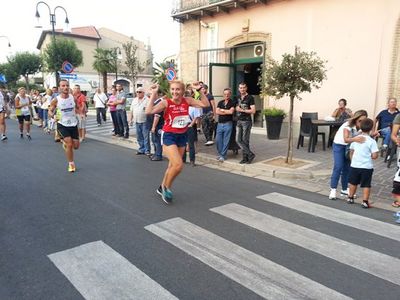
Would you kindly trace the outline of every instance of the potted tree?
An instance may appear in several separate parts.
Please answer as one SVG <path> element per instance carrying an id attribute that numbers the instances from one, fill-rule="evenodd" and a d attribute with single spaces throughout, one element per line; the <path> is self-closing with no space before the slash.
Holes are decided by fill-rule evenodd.
<path id="1" fill-rule="evenodd" d="M 263 95 L 274 96 L 277 100 L 288 95 L 290 102 L 289 111 L 288 148 L 285 163 L 289 164 L 293 164 L 293 116 L 294 102 L 295 98 L 301 100 L 301 94 L 305 92 L 311 92 L 313 88 L 317 89 L 321 87 L 322 83 L 326 78 L 326 62 L 317 56 L 315 52 L 305 52 L 301 51 L 296 46 L 294 55 L 290 54 L 284 54 L 281 63 L 273 59 L 268 59 L 266 63 L 263 67 L 262 73 L 259 79 L 259 84 Z"/>
<path id="2" fill-rule="evenodd" d="M 267 108 L 262 111 L 263 114 L 265 118 L 267 134 L 268 139 L 275 140 L 280 138 L 280 133 L 282 125 L 283 119 L 285 118 L 286 114 L 284 110 L 273 107 L 271 108 Z"/>

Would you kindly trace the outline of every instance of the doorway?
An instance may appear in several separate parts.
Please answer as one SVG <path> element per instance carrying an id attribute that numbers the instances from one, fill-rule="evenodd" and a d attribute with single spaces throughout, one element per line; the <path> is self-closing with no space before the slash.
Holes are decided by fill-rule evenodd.
<path id="1" fill-rule="evenodd" d="M 252 95 L 255 100 L 256 112 L 254 116 L 254 126 L 262 127 L 262 117 L 261 112 L 263 108 L 263 104 L 260 95 L 260 88 L 258 84 L 258 81 L 261 74 L 261 68 L 262 62 L 258 62 L 256 63 L 243 63 L 235 64 L 235 74 L 236 72 L 235 78 L 236 80 L 235 85 L 236 89 L 235 94 L 239 93 L 237 89 L 241 82 L 245 82 L 248 87 L 248 94 Z"/>

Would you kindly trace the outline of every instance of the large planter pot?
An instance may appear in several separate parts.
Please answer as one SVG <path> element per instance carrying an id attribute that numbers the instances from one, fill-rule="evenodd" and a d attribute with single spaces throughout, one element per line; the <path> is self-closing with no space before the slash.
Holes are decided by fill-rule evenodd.
<path id="1" fill-rule="evenodd" d="M 282 116 L 265 116 L 266 125 L 267 135 L 268 139 L 275 140 L 279 139 L 280 137 L 280 133 L 284 117 Z"/>

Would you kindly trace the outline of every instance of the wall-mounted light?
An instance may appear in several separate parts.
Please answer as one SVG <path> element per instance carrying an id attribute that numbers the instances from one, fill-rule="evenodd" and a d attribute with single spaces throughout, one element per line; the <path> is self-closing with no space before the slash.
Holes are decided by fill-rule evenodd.
<path id="1" fill-rule="evenodd" d="M 204 28 L 209 28 L 209 24 L 201 20 L 200 21 L 200 25 Z"/>

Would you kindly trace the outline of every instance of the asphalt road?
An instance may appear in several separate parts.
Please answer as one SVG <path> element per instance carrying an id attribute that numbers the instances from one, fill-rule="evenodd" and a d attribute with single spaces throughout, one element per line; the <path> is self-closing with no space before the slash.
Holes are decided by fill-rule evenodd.
<path id="1" fill-rule="evenodd" d="M 320 195 L 202 167 L 186 167 L 173 186 L 175 202 L 169 206 L 165 205 L 155 191 L 159 184 L 167 162 L 150 162 L 145 156 L 136 156 L 131 150 L 90 140 L 84 142 L 76 153 L 77 173 L 67 173 L 67 166 L 62 147 L 36 127 L 32 131 L 32 141 L 19 139 L 14 121 L 8 120 L 8 141 L 0 144 L 1 171 L 0 190 L 0 299 L 175 299 L 256 299 L 260 298 L 341 299 L 348 297 L 358 299 L 398 299 L 400 290 L 399 227 L 395 226 L 390 212 L 377 209 L 364 210 L 358 205 L 348 205 L 341 201 L 329 201 Z"/>

